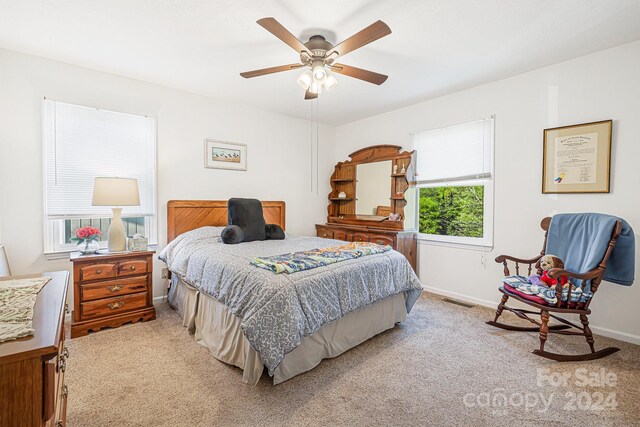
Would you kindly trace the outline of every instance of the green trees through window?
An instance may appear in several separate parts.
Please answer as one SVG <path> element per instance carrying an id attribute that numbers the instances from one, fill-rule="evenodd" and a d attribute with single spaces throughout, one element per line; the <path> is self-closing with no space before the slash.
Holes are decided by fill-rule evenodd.
<path id="1" fill-rule="evenodd" d="M 419 232 L 425 234 L 483 238 L 484 185 L 479 185 L 473 186 L 456 186 L 424 187 L 419 189 Z"/>

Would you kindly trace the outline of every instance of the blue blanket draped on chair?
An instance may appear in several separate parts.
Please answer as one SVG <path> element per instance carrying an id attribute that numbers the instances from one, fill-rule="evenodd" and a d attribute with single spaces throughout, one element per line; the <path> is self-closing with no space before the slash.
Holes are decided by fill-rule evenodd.
<path id="1" fill-rule="evenodd" d="M 635 240 L 633 230 L 629 224 L 623 219 L 608 215 L 595 213 L 583 213 L 579 214 L 558 214 L 553 217 L 549 229 L 545 253 L 555 255 L 564 260 L 565 270 L 577 273 L 585 273 L 596 268 L 603 257 L 609 243 L 617 219 L 622 221 L 622 230 L 607 264 L 604 280 L 614 283 L 629 286 L 633 283 L 635 270 Z"/>

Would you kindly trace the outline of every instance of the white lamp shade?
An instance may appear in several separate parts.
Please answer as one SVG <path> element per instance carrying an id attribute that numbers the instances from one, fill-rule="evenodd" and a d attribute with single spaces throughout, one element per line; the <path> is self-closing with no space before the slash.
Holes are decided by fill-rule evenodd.
<path id="1" fill-rule="evenodd" d="M 129 178 L 105 177 L 96 177 L 94 183 L 92 203 L 93 206 L 140 206 L 140 201 L 137 179 Z"/>
<path id="2" fill-rule="evenodd" d="M 312 72 L 311 70 L 307 70 L 299 76 L 297 80 L 297 83 L 305 90 L 307 90 L 313 81 Z"/>
<path id="3" fill-rule="evenodd" d="M 11 276 L 11 272 L 10 269 L 6 255 L 6 253 L 3 245 L 0 244 L 0 277 Z"/>
<path id="4" fill-rule="evenodd" d="M 317 65 L 313 67 L 313 78 L 316 82 L 321 83 L 323 82 L 326 77 L 326 72 L 325 68 L 321 65 Z"/>
<path id="5" fill-rule="evenodd" d="M 335 87 L 338 83 L 337 79 L 330 73 L 328 73 L 326 78 L 323 84 L 324 88 L 328 91 Z"/>
<path id="6" fill-rule="evenodd" d="M 321 84 L 314 81 L 308 88 L 309 92 L 316 94 L 322 93 L 321 92 L 322 88 Z"/>

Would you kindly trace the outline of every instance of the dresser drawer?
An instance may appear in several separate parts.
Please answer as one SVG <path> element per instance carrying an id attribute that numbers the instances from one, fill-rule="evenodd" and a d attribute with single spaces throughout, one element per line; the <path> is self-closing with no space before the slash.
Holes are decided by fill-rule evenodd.
<path id="1" fill-rule="evenodd" d="M 140 308 L 144 308 L 147 304 L 147 292 L 143 292 L 111 298 L 103 299 L 81 303 L 82 319 L 90 319 L 98 317 L 109 316 L 128 311 Z"/>
<path id="2" fill-rule="evenodd" d="M 370 238 L 370 242 L 375 243 L 381 245 L 388 245 L 392 247 L 394 247 L 394 240 L 392 237 L 379 235 L 371 235 Z"/>
<path id="3" fill-rule="evenodd" d="M 123 261 L 119 263 L 118 270 L 118 276 L 124 276 L 142 274 L 146 273 L 148 270 L 148 264 L 146 259 L 134 259 L 136 260 Z"/>
<path id="4" fill-rule="evenodd" d="M 352 239 L 352 241 L 357 242 L 369 242 L 370 239 L 368 234 L 362 233 L 354 233 Z"/>
<path id="5" fill-rule="evenodd" d="M 318 227 L 317 230 L 317 237 L 328 238 L 333 238 L 334 233 L 333 232 L 332 230 L 322 227 Z"/>
<path id="6" fill-rule="evenodd" d="M 99 264 L 93 264 L 85 266 L 80 267 L 80 281 L 88 281 L 116 277 L 117 273 L 117 263 L 103 263 Z"/>
<path id="7" fill-rule="evenodd" d="M 143 292 L 147 290 L 147 279 L 146 275 L 141 277 L 137 277 L 125 278 L 81 285 L 81 298 L 83 302 L 104 298 L 108 298 L 123 295 L 139 292 Z"/>
<path id="8" fill-rule="evenodd" d="M 345 231 L 341 230 L 335 230 L 333 233 L 333 237 L 334 239 L 343 240 L 347 241 L 347 234 Z"/>

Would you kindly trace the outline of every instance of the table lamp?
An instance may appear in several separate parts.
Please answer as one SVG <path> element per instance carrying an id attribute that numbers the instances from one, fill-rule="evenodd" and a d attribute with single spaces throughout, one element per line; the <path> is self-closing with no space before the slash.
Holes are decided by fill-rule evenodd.
<path id="1" fill-rule="evenodd" d="M 4 250 L 4 245 L 0 244 L 0 277 L 11 276 L 11 272 L 6 255 L 5 248 Z"/>
<path id="2" fill-rule="evenodd" d="M 111 206 L 113 214 L 110 226 L 108 232 L 108 252 L 122 252 L 126 250 L 126 235 L 124 225 L 121 218 L 122 206 L 140 206 L 138 183 L 136 179 L 128 178 L 106 177 L 96 177 L 94 183 L 92 203 L 93 206 Z"/>

